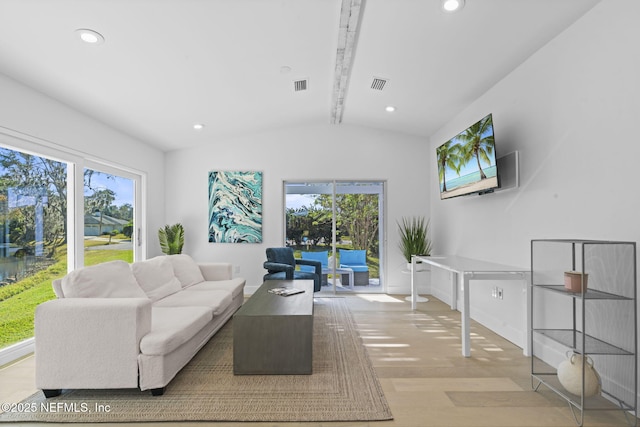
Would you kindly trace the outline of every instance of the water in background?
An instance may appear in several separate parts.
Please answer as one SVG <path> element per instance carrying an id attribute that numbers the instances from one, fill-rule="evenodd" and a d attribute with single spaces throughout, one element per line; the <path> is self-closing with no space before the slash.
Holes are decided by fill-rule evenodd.
<path id="1" fill-rule="evenodd" d="M 477 171 L 466 175 L 450 179 L 446 181 L 447 191 L 450 191 L 458 187 L 468 184 L 480 181 L 480 173 L 481 172 Z M 497 168 L 495 165 L 490 167 L 482 168 L 487 178 L 491 178 L 496 176 L 497 172 Z M 442 190 L 442 183 L 439 188 Z"/>
<path id="2" fill-rule="evenodd" d="M 14 256 L 0 257 L 0 286 L 2 286 L 19 281 L 51 265 L 54 261 L 51 259 L 46 257 L 27 255 L 28 256 L 16 257 Z"/>

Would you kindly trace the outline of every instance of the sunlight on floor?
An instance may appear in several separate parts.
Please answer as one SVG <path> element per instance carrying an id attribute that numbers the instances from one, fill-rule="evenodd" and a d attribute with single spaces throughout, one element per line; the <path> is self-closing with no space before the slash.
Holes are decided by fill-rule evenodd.
<path id="1" fill-rule="evenodd" d="M 388 339 L 392 339 L 395 337 L 387 336 L 380 336 L 368 335 L 364 335 L 360 337 L 363 339 L 372 339 L 377 340 Z"/>
<path id="2" fill-rule="evenodd" d="M 380 344 L 368 343 L 363 344 L 367 347 L 371 347 L 390 348 L 395 348 L 408 347 L 411 345 L 407 344 L 403 344 L 399 343 L 395 344 L 388 343 L 390 344 L 378 343 Z"/>
<path id="3" fill-rule="evenodd" d="M 388 295 L 380 294 L 359 294 L 356 296 L 370 302 L 383 302 L 388 303 L 386 302 L 395 303 L 402 303 L 403 301 L 401 300 Z"/>
<path id="4" fill-rule="evenodd" d="M 386 357 L 384 358 L 380 358 L 379 361 L 384 362 L 417 362 L 421 360 L 419 358 L 407 357 Z"/>

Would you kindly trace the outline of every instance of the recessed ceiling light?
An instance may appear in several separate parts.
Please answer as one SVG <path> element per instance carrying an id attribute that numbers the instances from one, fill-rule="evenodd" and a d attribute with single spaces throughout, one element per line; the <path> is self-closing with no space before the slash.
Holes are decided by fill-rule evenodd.
<path id="1" fill-rule="evenodd" d="M 206 126 L 203 124 L 194 124 L 193 127 L 194 130 L 201 130 Z"/>
<path id="2" fill-rule="evenodd" d="M 395 107 L 390 105 L 385 108 L 385 112 L 386 111 L 390 113 L 395 111 L 396 109 Z"/>
<path id="3" fill-rule="evenodd" d="M 87 29 L 79 29 L 75 31 L 78 35 L 82 41 L 91 44 L 100 44 L 104 42 L 104 37 L 99 33 L 93 30 Z"/>
<path id="4" fill-rule="evenodd" d="M 449 12 L 454 12 L 460 10 L 464 7 L 465 1 L 466 0 L 443 0 L 442 3 L 442 7 L 444 11 Z"/>

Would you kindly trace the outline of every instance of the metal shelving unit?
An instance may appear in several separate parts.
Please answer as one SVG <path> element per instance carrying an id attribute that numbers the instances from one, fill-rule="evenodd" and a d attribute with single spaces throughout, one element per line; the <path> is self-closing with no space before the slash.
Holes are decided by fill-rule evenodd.
<path id="1" fill-rule="evenodd" d="M 536 391 L 543 384 L 566 400 L 577 424 L 583 426 L 585 411 L 595 410 L 606 411 L 622 411 L 629 425 L 637 427 L 637 365 L 636 246 L 635 242 L 552 239 L 531 240 L 531 366 L 532 386 Z M 601 392 L 594 396 L 584 396 L 585 365 L 582 369 L 582 393 L 578 395 L 572 394 L 563 387 L 557 376 L 557 365 L 571 352 L 589 357 L 602 380 Z M 569 271 L 580 272 L 581 289 L 578 293 L 567 290 L 564 285 L 564 274 Z"/>

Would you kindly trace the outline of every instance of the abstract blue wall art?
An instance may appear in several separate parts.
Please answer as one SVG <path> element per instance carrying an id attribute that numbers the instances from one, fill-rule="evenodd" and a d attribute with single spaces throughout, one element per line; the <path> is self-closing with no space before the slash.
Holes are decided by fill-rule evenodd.
<path id="1" fill-rule="evenodd" d="M 262 172 L 230 171 L 211 171 L 208 178 L 209 200 L 209 242 L 220 243 L 262 243 Z"/>

